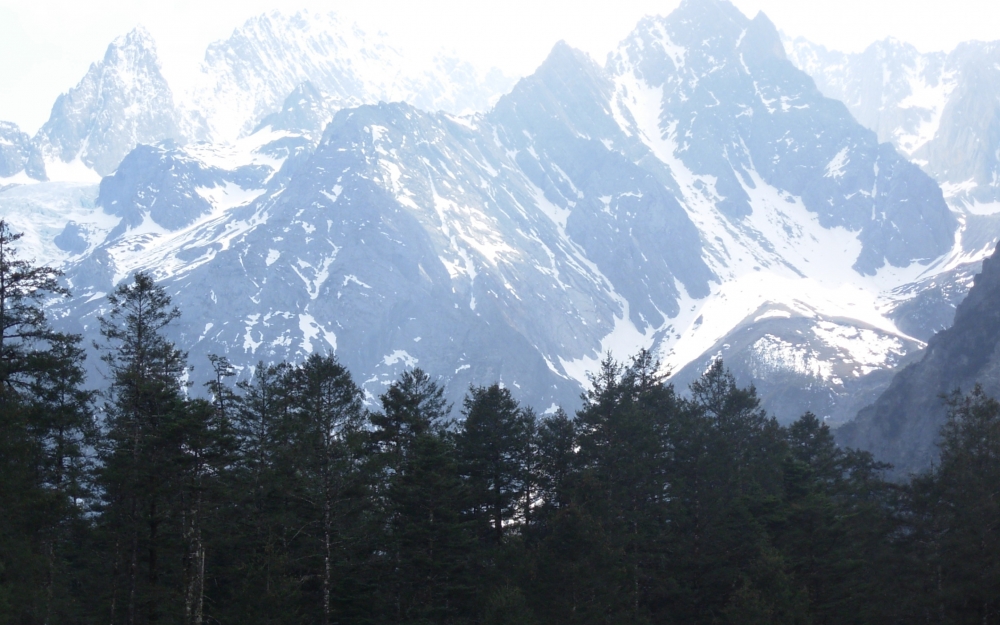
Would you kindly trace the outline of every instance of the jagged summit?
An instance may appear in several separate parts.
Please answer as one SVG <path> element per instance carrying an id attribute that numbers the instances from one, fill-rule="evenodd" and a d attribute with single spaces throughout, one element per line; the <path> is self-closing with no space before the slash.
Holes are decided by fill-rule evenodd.
<path id="1" fill-rule="evenodd" d="M 314 88 L 313 134 L 318 136 L 335 109 L 382 101 L 408 101 L 424 109 L 466 113 L 486 110 L 494 100 L 514 83 L 495 69 L 483 73 L 468 63 L 441 54 L 422 66 L 391 46 L 383 34 L 371 36 L 334 14 L 301 11 L 290 15 L 275 11 L 252 18 L 235 30 L 229 38 L 209 45 L 200 71 L 190 71 L 192 85 L 170 85 L 163 74 L 154 39 L 141 25 L 110 43 L 103 58 L 93 63 L 79 83 L 55 100 L 50 117 L 33 139 L 33 166 L 26 178 L 97 183 L 101 177 L 111 174 L 129 151 L 141 144 L 151 145 L 168 140 L 181 144 L 210 140 L 233 144 L 258 128 L 266 116 L 281 113 L 286 98 L 307 81 Z"/>
<path id="2" fill-rule="evenodd" d="M 93 333 L 104 295 L 138 268 L 152 271 L 186 313 L 177 340 L 195 359 L 223 352 L 245 371 L 259 360 L 298 359 L 316 350 L 335 350 L 373 396 L 403 368 L 419 365 L 448 383 L 456 400 L 469 384 L 501 380 L 541 409 L 575 403 L 587 374 L 610 349 L 619 358 L 649 347 L 679 376 L 718 354 L 756 376 L 763 396 L 806 401 L 821 416 L 840 415 L 851 398 L 885 383 L 870 376 L 908 358 L 922 343 L 902 329 L 936 324 L 919 297 L 936 289 L 936 277 L 954 269 L 955 219 L 932 180 L 855 120 L 842 103 L 827 98 L 785 58 L 776 28 L 763 14 L 748 19 L 727 1 L 687 1 L 669 16 L 644 18 L 602 65 L 560 41 L 537 69 L 507 90 L 461 61 L 441 57 L 424 66 L 331 14 L 273 12 L 250 20 L 207 52 L 196 97 L 184 99 L 179 128 L 204 128 L 213 141 L 160 141 L 134 148 L 68 219 L 47 221 L 36 248 L 63 262 L 78 297 L 60 311 L 72 331 Z M 464 102 L 495 102 L 463 116 Z M 803 386 L 816 391 L 804 400 L 787 392 Z M 798 416 L 779 407 L 781 420 Z"/>
<path id="3" fill-rule="evenodd" d="M 301 11 L 291 14 L 275 11 L 249 19 L 226 40 L 211 43 L 206 52 L 200 78 L 188 107 L 204 115 L 216 140 L 233 141 L 257 127 L 265 116 L 280 108 L 283 101 L 297 86 L 307 81 L 338 109 L 383 101 L 406 101 L 426 110 L 446 110 L 453 113 L 484 110 L 491 99 L 508 89 L 512 83 L 494 71 L 482 74 L 466 62 L 440 55 L 428 66 L 421 65 L 391 45 L 384 33 L 370 34 L 335 14 Z"/>
<path id="4" fill-rule="evenodd" d="M 103 59 L 92 64 L 83 79 L 76 86 L 56 99 L 49 119 L 42 127 L 35 139 L 45 158 L 47 175 L 54 179 L 86 178 L 88 169 L 94 178 L 111 174 L 127 153 L 141 143 L 153 143 L 167 139 L 181 139 L 179 114 L 175 106 L 173 94 L 162 73 L 154 40 L 142 26 L 137 27 L 109 44 Z"/>
<path id="5" fill-rule="evenodd" d="M 994 203 L 1000 199 L 1000 163 L 993 145 L 1000 123 L 1000 106 L 996 103 L 1000 88 L 1000 43 L 964 42 L 949 52 L 921 53 L 912 45 L 890 38 L 872 44 L 861 53 L 847 54 L 827 49 L 800 38 L 786 43 L 791 60 L 812 76 L 823 93 L 846 103 L 857 120 L 878 134 L 880 140 L 891 143 L 941 183 L 950 203 L 958 210 L 973 214 L 996 213 Z"/>
<path id="6" fill-rule="evenodd" d="M 890 366 L 920 346 L 883 314 L 882 296 L 928 269 L 918 262 L 950 250 L 954 224 L 932 181 L 854 121 L 842 104 L 823 98 L 811 79 L 782 58 L 777 31 L 766 17 L 747 18 L 727 2 L 688 2 L 668 17 L 644 19 L 603 65 L 560 41 L 540 66 L 479 115 L 457 116 L 434 104 L 479 81 L 459 64 L 441 62 L 450 84 L 428 79 L 381 41 L 324 15 L 271 13 L 250 21 L 205 56 L 205 120 L 223 120 L 235 138 L 212 142 L 137 147 L 101 185 L 93 215 L 73 219 L 55 241 L 79 296 L 66 319 L 86 334 L 106 292 L 136 269 L 152 270 L 190 317 L 180 332 L 193 357 L 223 352 L 242 367 L 334 348 L 373 396 L 404 367 L 420 365 L 448 382 L 456 400 L 469 384 L 500 380 L 541 408 L 574 404 L 586 375 L 609 349 L 620 357 L 650 347 L 674 370 L 700 366 L 708 351 L 741 350 L 722 355 L 769 373 L 770 397 L 801 383 L 823 390 L 833 404 L 854 393 L 849 378 Z M 794 352 L 796 331 L 812 335 L 809 354 Z"/>

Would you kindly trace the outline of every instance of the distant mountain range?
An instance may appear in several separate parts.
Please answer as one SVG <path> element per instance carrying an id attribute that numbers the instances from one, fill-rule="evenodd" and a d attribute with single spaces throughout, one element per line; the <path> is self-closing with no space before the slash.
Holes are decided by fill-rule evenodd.
<path id="1" fill-rule="evenodd" d="M 248 376 L 254 364 L 334 350 L 373 396 L 405 367 L 419 366 L 444 380 L 454 401 L 472 384 L 501 381 L 540 410 L 575 406 L 586 378 L 607 351 L 620 358 L 650 347 L 682 387 L 721 355 L 742 383 L 754 381 L 768 408 L 785 422 L 809 409 L 834 424 L 848 421 L 887 387 L 895 367 L 918 358 L 933 333 L 947 326 L 1000 232 L 984 181 L 962 192 L 947 185 L 929 147 L 943 132 L 986 132 L 947 113 L 965 78 L 957 70 L 931 140 L 905 139 L 926 133 L 924 108 L 881 126 L 850 98 L 831 99 L 832 83 L 852 94 L 862 70 L 836 69 L 842 57 L 801 41 L 785 42 L 764 14 L 749 19 L 725 0 L 685 0 L 670 16 L 645 18 L 602 64 L 560 42 L 536 72 L 516 82 L 451 59 L 415 69 L 382 38 L 371 38 L 331 15 L 271 13 L 249 21 L 227 40 L 210 46 L 192 92 L 174 93 L 160 72 L 153 43 L 140 29 L 114 42 L 80 84 L 57 101 L 52 118 L 33 139 L 8 124 L 0 127 L 0 184 L 13 185 L 0 192 L 0 215 L 24 232 L 26 254 L 64 268 L 75 298 L 51 306 L 65 328 L 94 336 L 107 293 L 136 270 L 152 271 L 184 313 L 174 338 L 191 353 L 195 380 L 205 377 L 207 353 L 224 353 Z M 898 83 L 898 103 L 911 101 Z"/>
<path id="2" fill-rule="evenodd" d="M 311 82 L 328 110 L 327 121 L 338 108 L 382 101 L 407 101 L 424 108 L 462 114 L 484 110 L 514 83 L 495 68 L 482 74 L 467 62 L 439 55 L 430 67 L 420 67 L 384 41 L 384 35 L 372 36 L 332 14 L 303 12 L 290 15 L 274 12 L 249 20 L 225 40 L 211 44 L 191 84 L 179 90 L 164 78 L 154 40 L 141 26 L 110 43 L 103 59 L 92 64 L 82 81 L 56 100 L 49 119 L 17 157 L 0 154 L 0 180 L 22 173 L 35 180 L 95 181 L 114 172 L 124 157 L 138 145 L 150 145 L 168 140 L 183 144 L 206 141 L 230 143 L 250 133 L 264 117 L 278 108 L 289 93 L 304 82 Z M 0 136 L 22 133 L 8 121 L 0 131 Z"/>
<path id="3" fill-rule="evenodd" d="M 861 53 L 847 54 L 829 50 L 801 39 L 786 42 L 789 56 L 796 65 L 811 75 L 824 95 L 843 101 L 859 122 L 877 133 L 880 141 L 891 143 L 903 154 L 918 164 L 937 180 L 951 203 L 974 214 L 992 214 L 1000 211 L 1000 101 L 1000 42 L 965 42 L 950 52 L 919 53 L 912 45 L 891 39 L 874 43 Z"/>

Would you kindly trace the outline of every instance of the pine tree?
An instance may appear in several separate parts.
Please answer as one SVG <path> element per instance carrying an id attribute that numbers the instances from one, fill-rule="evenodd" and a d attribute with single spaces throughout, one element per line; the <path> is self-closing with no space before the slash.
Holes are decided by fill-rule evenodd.
<path id="1" fill-rule="evenodd" d="M 387 554 L 380 585 L 383 589 L 382 611 L 386 619 L 394 623 L 453 622 L 472 612 L 474 534 L 464 515 L 468 495 L 457 465 L 454 437 L 444 429 L 449 409 L 443 397 L 444 389 L 420 369 L 405 372 L 380 397 L 382 412 L 371 415 L 376 453 L 374 459 L 377 477 L 374 491 L 379 498 L 384 540 L 379 551 Z"/>
<path id="2" fill-rule="evenodd" d="M 601 552 L 610 554 L 604 557 L 616 562 L 605 574 L 606 584 L 594 585 L 602 595 L 596 600 L 602 609 L 634 622 L 646 621 L 654 607 L 656 590 L 663 581 L 662 562 L 664 545 L 659 539 L 667 526 L 666 506 L 668 487 L 665 465 L 668 451 L 666 436 L 677 405 L 672 386 L 666 385 L 659 365 L 647 351 L 641 351 L 626 365 L 606 356 L 598 372 L 591 377 L 591 387 L 584 396 L 585 403 L 577 415 L 581 474 L 576 499 L 586 506 L 588 516 L 600 529 Z"/>
<path id="3" fill-rule="evenodd" d="M 357 517 L 362 509 L 361 466 L 364 434 L 362 427 L 364 414 L 361 391 L 354 383 L 348 371 L 334 357 L 311 354 L 302 365 L 287 372 L 288 411 L 279 427 L 283 448 L 279 450 L 278 470 L 294 477 L 289 482 L 287 495 L 302 525 L 288 529 L 301 535 L 295 542 L 296 555 L 302 558 L 302 573 L 318 581 L 318 587 L 308 588 L 318 598 L 313 613 L 322 625 L 329 625 L 337 615 L 349 615 L 364 601 L 353 586 L 357 548 Z"/>
<path id="4" fill-rule="evenodd" d="M 24 235 L 12 233 L 6 223 L 0 219 L 0 403 L 24 390 L 38 366 L 44 364 L 39 358 L 38 348 L 44 349 L 46 343 L 75 343 L 74 338 L 53 331 L 46 320 L 41 304 L 46 297 L 68 297 L 68 291 L 57 282 L 62 272 L 45 266 L 35 266 L 29 261 L 18 258 L 16 243 Z"/>
<path id="5" fill-rule="evenodd" d="M 577 468 L 577 434 L 575 422 L 561 408 L 553 415 L 539 420 L 536 439 L 536 461 L 533 468 L 539 496 L 545 508 L 556 510 L 566 507 L 570 501 L 571 480 Z"/>
<path id="6" fill-rule="evenodd" d="M 166 564 L 166 538 L 163 529 L 175 490 L 173 463 L 176 459 L 174 423 L 181 414 L 183 377 L 186 372 L 186 356 L 164 336 L 165 327 L 179 316 L 177 309 L 170 306 L 170 299 L 148 274 L 139 272 L 131 284 L 123 283 L 108 298 L 112 310 L 99 320 L 104 343 L 96 346 L 103 352 L 102 359 L 107 366 L 110 385 L 105 406 L 105 434 L 99 450 L 103 466 L 98 476 L 103 498 L 101 523 L 113 546 L 110 567 L 109 621 L 133 624 L 159 621 L 168 591 L 162 578 Z"/>
<path id="7" fill-rule="evenodd" d="M 784 491 L 783 509 L 775 517 L 771 528 L 777 545 L 783 553 L 790 573 L 805 593 L 814 623 L 841 623 L 860 622 L 876 613 L 872 597 L 876 595 L 885 552 L 893 528 L 890 499 L 891 489 L 880 477 L 886 466 L 875 463 L 869 454 L 837 448 L 831 430 L 813 414 L 807 413 L 786 428 L 788 453 L 783 463 Z"/>
<path id="8" fill-rule="evenodd" d="M 0 220 L 0 623 L 6 617 L 26 622 L 45 621 L 67 617 L 76 611 L 70 589 L 76 581 L 67 569 L 67 556 L 77 549 L 75 535 L 83 525 L 84 504 L 89 497 L 86 448 L 92 441 L 93 427 L 89 393 L 83 390 L 82 350 L 78 347 L 79 337 L 52 331 L 41 305 L 46 298 L 69 295 L 58 283 L 60 272 L 19 258 L 16 244 L 22 235 L 12 233 L 6 223 Z"/>
<path id="9" fill-rule="evenodd" d="M 939 465 L 913 482 L 912 507 L 916 533 L 922 544 L 919 552 L 923 573 L 922 584 L 910 591 L 922 593 L 921 609 L 939 622 L 968 623 L 1000 623 L 1000 402 L 987 396 L 978 384 L 970 395 L 963 397 L 956 392 L 949 400 L 949 415 L 941 431 Z"/>
<path id="10" fill-rule="evenodd" d="M 488 387 L 471 387 L 464 401 L 462 421 L 456 438 L 462 469 L 470 488 L 471 504 L 475 517 L 480 520 L 484 537 L 497 546 L 502 543 L 509 524 L 524 522 L 525 502 L 530 496 L 530 480 L 531 448 L 536 416 L 529 410 L 521 407 L 507 388 L 494 384 Z"/>
<path id="11" fill-rule="evenodd" d="M 229 506 L 221 511 L 217 524 L 225 530 L 215 536 L 215 562 L 220 572 L 212 579 L 215 598 L 213 614 L 219 621 L 277 623 L 293 620 L 300 610 L 298 599 L 299 580 L 289 573 L 292 555 L 287 547 L 285 527 L 295 525 L 291 508 L 284 503 L 292 477 L 283 473 L 282 453 L 291 454 L 282 438 L 289 432 L 290 366 L 285 363 L 266 365 L 261 361 L 253 370 L 253 378 L 237 383 L 238 393 L 233 394 L 227 389 L 215 390 L 214 386 L 222 383 L 218 378 L 210 384 L 217 408 L 223 398 L 226 413 L 231 413 L 235 448 L 225 487 Z"/>
<path id="12" fill-rule="evenodd" d="M 671 470 L 673 481 L 671 511 L 679 555 L 684 569 L 687 618 L 694 620 L 724 619 L 747 622 L 795 622 L 805 612 L 804 600 L 787 571 L 767 527 L 780 512 L 783 481 L 781 468 L 786 449 L 783 432 L 777 422 L 761 409 L 754 387 L 740 388 L 719 359 L 691 387 L 691 399 L 685 404 L 684 430 L 675 453 L 676 463 Z"/>
<path id="13" fill-rule="evenodd" d="M 385 468 L 393 472 L 397 472 L 415 438 L 430 432 L 435 426 L 443 423 L 450 409 L 443 396 L 444 388 L 432 380 L 430 376 L 419 368 L 406 371 L 379 397 L 383 411 L 370 415 L 371 422 L 374 427 L 374 440 Z"/>

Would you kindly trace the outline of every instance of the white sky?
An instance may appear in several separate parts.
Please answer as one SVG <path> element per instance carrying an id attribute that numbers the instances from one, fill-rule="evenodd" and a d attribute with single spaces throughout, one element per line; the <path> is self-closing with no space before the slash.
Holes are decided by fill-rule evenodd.
<path id="1" fill-rule="evenodd" d="M 511 75 L 529 74 L 560 38 L 602 60 L 644 14 L 668 14 L 680 0 L 501 0 L 490 2 L 478 0 L 290 0 L 170 0 L 0 0 L 0 120 L 14 121 L 31 134 L 47 119 L 54 99 L 79 81 L 92 61 L 100 60 L 109 42 L 141 22 L 155 37 L 168 75 L 196 67 L 209 42 L 224 38 L 247 18 L 280 6 L 286 12 L 301 7 L 317 10 L 334 10 L 357 21 L 365 31 L 387 33 L 396 47 L 404 51 L 425 52 L 444 46 L 478 65 L 499 67 Z M 995 0 L 732 0 L 750 18 L 762 9 L 781 30 L 839 50 L 856 51 L 888 35 L 910 42 L 923 51 L 952 49 L 959 41 L 1000 39 L 1000 4 Z"/>

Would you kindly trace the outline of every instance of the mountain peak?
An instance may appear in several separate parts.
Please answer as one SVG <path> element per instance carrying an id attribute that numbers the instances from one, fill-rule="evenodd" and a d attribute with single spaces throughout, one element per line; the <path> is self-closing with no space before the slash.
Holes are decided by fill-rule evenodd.
<path id="1" fill-rule="evenodd" d="M 155 39 L 143 24 L 138 24 L 130 31 L 114 39 L 109 47 L 113 46 L 118 48 L 133 47 L 149 49 L 155 52 L 156 48 Z"/>
<path id="2" fill-rule="evenodd" d="M 140 143 L 150 144 L 167 139 L 181 139 L 177 113 L 172 93 L 162 72 L 153 37 L 140 25 L 129 32 L 117 38 L 109 45 L 102 61 L 93 64 L 78 84 L 58 98 L 54 105 L 49 119 L 43 126 L 36 137 L 48 162 L 78 163 L 83 166 L 68 168 L 75 172 L 93 170 L 91 176 L 105 176 L 112 173 L 127 153 Z"/>
<path id="3" fill-rule="evenodd" d="M 539 67 L 539 70 L 549 66 L 561 66 L 567 64 L 590 66 L 597 66 L 596 62 L 585 52 L 571 46 L 564 40 L 560 40 L 553 46 L 548 55 Z"/>
<path id="4" fill-rule="evenodd" d="M 743 27 L 749 20 L 736 6 L 727 0 L 683 0 L 676 9 L 668 15 L 667 20 L 683 23 L 693 22 L 699 25 L 718 27 L 728 24 Z"/>
<path id="5" fill-rule="evenodd" d="M 20 174 L 24 176 L 12 182 L 26 182 L 25 177 L 43 180 L 45 176 L 43 169 L 40 165 L 40 157 L 37 152 L 37 146 L 33 145 L 29 136 L 20 129 L 18 125 L 12 122 L 0 121 L 0 179 L 7 178 L 7 181 L 0 180 L 0 188 L 3 188 L 4 184 Z"/>
<path id="6" fill-rule="evenodd" d="M 780 33 L 771 20 L 763 12 L 759 12 L 750 22 L 740 43 L 740 48 L 751 52 L 757 60 L 769 59 L 781 61 L 788 61 L 781 39 Z"/>

